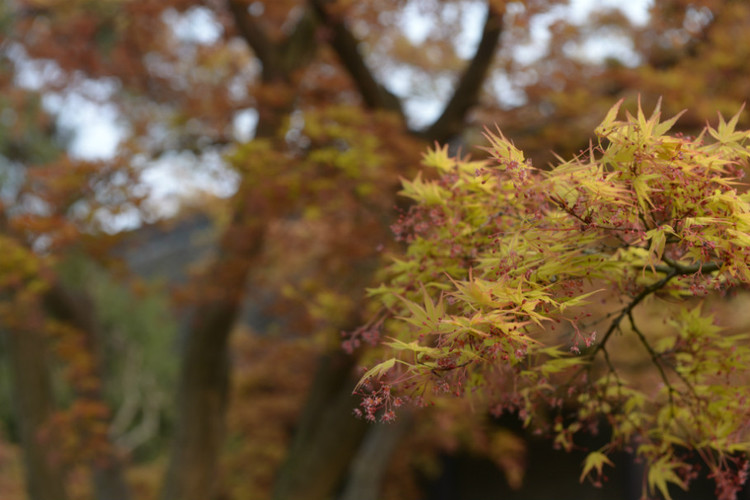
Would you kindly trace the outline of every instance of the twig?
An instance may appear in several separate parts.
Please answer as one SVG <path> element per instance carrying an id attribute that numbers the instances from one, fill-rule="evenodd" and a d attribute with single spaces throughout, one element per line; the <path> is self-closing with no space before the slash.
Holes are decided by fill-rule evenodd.
<path id="1" fill-rule="evenodd" d="M 634 308 L 647 297 L 664 287 L 671 279 L 680 274 L 676 268 L 672 268 L 665 277 L 654 283 L 646 287 L 637 295 L 633 299 L 626 307 L 621 310 L 617 317 L 613 320 L 601 341 L 588 356 L 592 360 L 599 351 L 603 349 L 606 343 L 613 333 L 619 326 L 623 318 L 631 313 Z"/>
<path id="2" fill-rule="evenodd" d="M 641 343 L 648 352 L 662 379 L 668 390 L 668 395 L 670 407 L 672 411 L 672 416 L 674 416 L 674 402 L 673 393 L 677 392 L 670 382 L 663 368 L 659 354 L 652 347 L 644 335 L 637 326 L 634 319 L 631 310 L 628 313 L 628 318 L 632 329 L 639 339 Z"/>

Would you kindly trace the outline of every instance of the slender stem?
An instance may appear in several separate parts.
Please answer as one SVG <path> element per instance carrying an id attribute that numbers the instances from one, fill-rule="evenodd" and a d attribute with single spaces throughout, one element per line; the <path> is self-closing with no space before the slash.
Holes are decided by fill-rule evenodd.
<path id="1" fill-rule="evenodd" d="M 669 380 L 663 368 L 660 355 L 655 351 L 648 341 L 643 333 L 639 329 L 636 324 L 631 311 L 631 312 L 628 312 L 628 318 L 632 329 L 639 339 L 641 343 L 648 352 L 664 383 L 668 390 L 668 395 L 670 407 L 672 410 L 672 414 L 674 417 L 674 404 L 673 393 L 677 392 Z"/>
<path id="2" fill-rule="evenodd" d="M 665 277 L 654 283 L 646 287 L 637 295 L 633 299 L 626 307 L 622 309 L 615 319 L 613 320 L 601 341 L 589 354 L 589 358 L 593 359 L 599 351 L 603 349 L 611 335 L 618 329 L 622 319 L 630 314 L 635 307 L 647 297 L 664 287 L 672 279 L 679 274 L 678 269 L 672 268 Z"/>

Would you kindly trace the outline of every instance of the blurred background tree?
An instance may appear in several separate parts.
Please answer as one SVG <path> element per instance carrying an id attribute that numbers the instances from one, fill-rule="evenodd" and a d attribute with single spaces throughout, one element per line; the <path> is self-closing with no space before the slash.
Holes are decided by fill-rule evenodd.
<path id="1" fill-rule="evenodd" d="M 371 0 L 223 0 L 10 0 L 0 10 L 0 193 L 0 284 L 5 400 L 15 407 L 12 415 L 3 408 L 6 442 L 21 444 L 29 496 L 36 500 L 72 498 L 182 500 L 216 498 L 417 498 L 420 477 L 439 476 L 440 454 L 466 450 L 493 460 L 512 487 L 519 487 L 527 470 L 523 440 L 458 405 L 425 412 L 388 427 L 370 426 L 351 417 L 358 359 L 340 349 L 340 331 L 358 328 L 372 313 L 364 304 L 364 287 L 378 285 L 375 274 L 384 253 L 400 249 L 389 231 L 405 202 L 397 197 L 400 176 L 410 175 L 426 146 L 437 140 L 473 153 L 484 126 L 499 125 L 539 166 L 586 146 L 593 127 L 618 97 L 632 106 L 640 93 L 646 109 L 663 94 L 665 115 L 690 108 L 680 123 L 688 134 L 720 111 L 732 115 L 747 97 L 750 6 L 741 1 L 660 0 L 636 13 L 605 5 L 592 9 L 558 0 L 503 1 Z M 87 139 L 74 129 L 89 113 L 111 132 Z M 19 492 L 6 473 L 0 487 Z M 117 144 L 111 153 L 100 147 L 115 135 Z"/>

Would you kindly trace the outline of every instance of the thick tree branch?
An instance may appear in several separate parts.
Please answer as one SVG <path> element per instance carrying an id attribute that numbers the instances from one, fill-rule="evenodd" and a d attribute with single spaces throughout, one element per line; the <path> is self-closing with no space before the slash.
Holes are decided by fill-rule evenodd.
<path id="1" fill-rule="evenodd" d="M 455 88 L 452 96 L 446 105 L 441 116 L 422 134 L 430 141 L 446 142 L 459 133 L 464 125 L 464 119 L 470 108 L 477 103 L 480 92 L 497 49 L 502 31 L 503 12 L 498 12 L 489 2 L 481 40 L 474 55 Z"/>
<path id="2" fill-rule="evenodd" d="M 306 9 L 295 25 L 294 30 L 281 43 L 279 47 L 282 59 L 281 63 L 283 68 L 289 75 L 298 69 L 306 66 L 313 58 L 315 54 L 317 46 L 315 36 L 317 25 L 317 16 L 310 9 Z"/>
<path id="3" fill-rule="evenodd" d="M 280 65 L 280 59 L 278 55 L 278 49 L 268 36 L 263 27 L 256 23 L 253 17 L 248 10 L 246 4 L 238 0 L 228 0 L 227 5 L 234 19 L 237 28 L 240 34 L 252 49 L 262 64 L 263 68 L 263 81 L 271 81 L 282 76 L 282 69 Z"/>
<path id="4" fill-rule="evenodd" d="M 674 269 L 681 275 L 686 275 L 700 272 L 705 273 L 711 273 L 717 271 L 721 268 L 721 264 L 717 262 L 705 262 L 707 263 L 700 262 L 690 265 L 683 265 L 673 261 L 666 257 L 662 257 L 662 260 L 668 264 L 668 266 L 657 266 L 656 270 L 660 272 L 667 273 Z"/>
<path id="5" fill-rule="evenodd" d="M 173 448 L 161 496 L 162 500 L 203 500 L 214 496 L 218 482 L 218 459 L 225 432 L 225 413 L 228 401 L 230 373 L 228 346 L 229 338 L 247 292 L 248 281 L 255 257 L 262 251 L 268 222 L 264 218 L 266 198 L 253 180 L 244 177 L 234 198 L 231 222 L 222 237 L 217 250 L 218 256 L 205 277 L 204 298 L 196 309 L 192 324 L 184 342 L 177 403 L 179 419 L 176 426 Z M 227 0 L 228 7 L 234 17 L 237 28 L 263 65 L 262 81 L 277 94 L 273 99 L 258 97 L 256 138 L 270 138 L 275 136 L 294 105 L 294 92 L 286 92 L 293 84 L 293 72 L 305 66 L 315 49 L 313 16 L 307 12 L 301 17 L 292 33 L 283 41 L 275 43 L 266 33 L 239 0 Z"/>
<path id="6" fill-rule="evenodd" d="M 234 19 L 237 30 L 254 52 L 262 64 L 263 68 L 263 81 L 268 82 L 281 80 L 287 81 L 294 70 L 304 66 L 312 59 L 316 46 L 314 38 L 316 22 L 315 17 L 311 12 L 307 11 L 301 16 L 292 32 L 283 40 L 279 43 L 274 43 L 267 34 L 262 25 L 258 24 L 248 10 L 246 5 L 238 0 L 227 0 L 228 7 Z"/>
<path id="7" fill-rule="evenodd" d="M 352 414 L 352 410 L 358 403 L 352 391 L 358 377 L 353 371 L 358 359 L 339 349 L 324 353 L 318 365 L 318 369 L 310 388 L 307 401 L 298 422 L 297 428 L 286 459 L 277 473 L 271 500 L 323 500 L 332 498 L 332 493 L 340 483 L 369 428 L 364 420 L 356 419 Z"/>
<path id="8" fill-rule="evenodd" d="M 403 113 L 400 100 L 376 80 L 372 72 L 366 63 L 359 49 L 360 42 L 356 38 L 348 29 L 342 19 L 330 14 L 326 7 L 328 0 L 310 0 L 310 4 L 318 16 L 321 23 L 331 31 L 330 45 L 337 54 L 342 64 L 350 76 L 361 95 L 366 106 L 371 109 L 380 109 L 394 111 L 403 116 Z"/>
<path id="9" fill-rule="evenodd" d="M 55 411 L 54 394 L 50 378 L 47 352 L 47 341 L 41 331 L 9 328 L 0 323 L 0 336 L 1 344 L 8 361 L 8 385 L 11 391 L 11 399 L 17 419 L 17 432 L 23 451 L 23 462 L 25 469 L 28 498 L 35 500 L 64 500 L 68 498 L 67 489 L 61 467 L 50 460 L 50 448 L 39 441 L 39 436 L 43 429 L 49 425 L 49 420 Z"/>

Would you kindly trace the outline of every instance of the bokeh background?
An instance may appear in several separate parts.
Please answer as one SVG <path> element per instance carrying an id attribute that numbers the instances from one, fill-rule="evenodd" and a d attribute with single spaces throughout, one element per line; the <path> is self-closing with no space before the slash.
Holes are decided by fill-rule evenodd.
<path id="1" fill-rule="evenodd" d="M 540 168 L 586 148 L 597 123 L 618 99 L 632 111 L 639 99 L 648 111 L 661 97 L 665 116 L 687 109 L 676 131 L 693 135 L 719 113 L 735 115 L 750 94 L 750 3 L 740 0 L 664 0 L 621 2 L 545 0 L 6 0 L 0 6 L 0 493 L 2 500 L 131 499 L 195 500 L 544 499 L 637 499 L 642 493 L 641 466 L 623 454 L 603 489 L 578 482 L 585 446 L 566 454 L 543 437 L 527 433 L 513 415 L 495 418 L 458 400 L 404 415 L 393 424 L 370 425 L 352 416 L 358 401 L 352 394 L 368 345 L 351 355 L 341 350 L 341 334 L 367 322 L 374 309 L 364 290 L 379 283 L 378 269 L 401 250 L 390 229 L 408 203 L 397 195 L 401 178 L 417 174 L 421 154 L 437 141 L 457 153 L 482 157 L 483 129 L 498 127 Z M 741 297 L 713 304 L 727 326 L 740 331 L 748 324 L 746 301 Z M 711 498 L 714 489 L 699 481 L 684 498 Z"/>

